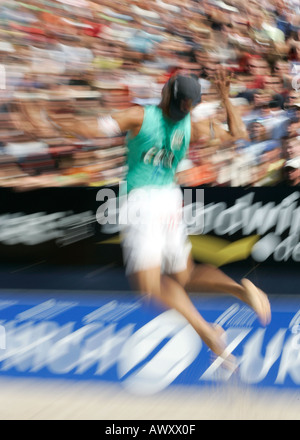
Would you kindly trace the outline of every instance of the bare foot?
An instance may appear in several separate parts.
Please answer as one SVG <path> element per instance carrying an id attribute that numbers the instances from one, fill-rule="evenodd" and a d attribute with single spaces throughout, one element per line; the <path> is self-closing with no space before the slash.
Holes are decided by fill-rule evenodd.
<path id="1" fill-rule="evenodd" d="M 256 287 L 251 281 L 247 279 L 243 279 L 241 282 L 245 290 L 245 294 L 244 299 L 247 304 L 255 311 L 262 325 L 265 326 L 269 324 L 271 319 L 271 310 L 269 301 L 267 295 L 261 290 Z"/>
<path id="2" fill-rule="evenodd" d="M 270 323 L 271 319 L 271 308 L 270 303 L 268 297 L 265 292 L 264 293 L 261 289 L 257 288 L 259 292 L 261 295 L 262 302 L 264 303 L 265 308 L 267 316 L 267 320 L 266 325 L 268 325 Z"/>
<path id="3" fill-rule="evenodd" d="M 218 362 L 224 366 L 228 370 L 232 372 L 236 371 L 237 365 L 237 361 L 234 355 L 232 355 L 230 351 L 227 347 L 226 340 L 226 333 L 220 325 L 214 324 L 209 324 L 209 330 L 206 334 L 201 336 L 202 339 L 206 344 L 212 351 L 213 355 L 218 357 Z"/>

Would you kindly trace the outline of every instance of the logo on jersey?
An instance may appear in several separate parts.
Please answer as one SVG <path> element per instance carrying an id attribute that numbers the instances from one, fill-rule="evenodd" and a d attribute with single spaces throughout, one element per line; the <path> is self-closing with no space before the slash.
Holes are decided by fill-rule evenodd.
<path id="1" fill-rule="evenodd" d="M 154 146 L 149 150 L 143 154 L 142 159 L 145 164 L 151 164 L 156 167 L 171 168 L 174 162 L 175 156 L 173 152 L 178 151 L 182 148 L 183 144 L 184 136 L 184 132 L 180 130 L 176 130 L 172 138 L 171 145 L 171 151 L 165 147 L 161 148 Z"/>
<path id="2" fill-rule="evenodd" d="M 184 132 L 180 130 L 176 130 L 173 136 L 171 143 L 171 150 L 174 151 L 179 151 L 183 144 L 184 135 Z"/>
<path id="3" fill-rule="evenodd" d="M 155 167 L 172 168 L 173 163 L 175 158 L 174 154 L 172 151 L 168 151 L 165 147 L 160 149 L 156 147 L 152 147 L 148 152 L 144 153 L 142 159 L 145 164 L 150 164 L 154 166 Z"/>

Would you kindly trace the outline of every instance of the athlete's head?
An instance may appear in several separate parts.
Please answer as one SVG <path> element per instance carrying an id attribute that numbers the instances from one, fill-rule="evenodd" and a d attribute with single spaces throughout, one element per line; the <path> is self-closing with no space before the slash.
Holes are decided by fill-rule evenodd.
<path id="1" fill-rule="evenodd" d="M 201 88 L 199 83 L 196 78 L 189 76 L 178 75 L 171 77 L 162 90 L 162 98 L 159 106 L 168 117 L 175 121 L 181 121 L 192 109 L 194 107 L 201 102 Z"/>

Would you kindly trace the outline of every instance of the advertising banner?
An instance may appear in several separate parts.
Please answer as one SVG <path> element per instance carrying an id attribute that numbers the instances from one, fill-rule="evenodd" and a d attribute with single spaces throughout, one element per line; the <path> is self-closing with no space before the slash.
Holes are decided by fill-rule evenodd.
<path id="1" fill-rule="evenodd" d="M 250 308 L 227 297 L 193 297 L 193 302 L 206 320 L 220 324 L 226 332 L 228 349 L 236 356 L 238 367 L 234 373 L 224 368 L 221 358 L 215 358 L 189 324 L 174 311 L 164 310 L 155 304 L 145 304 L 144 298 L 131 293 L 94 295 L 86 296 L 69 292 L 54 296 L 52 292 L 43 292 L 30 296 L 29 292 L 20 294 L 3 291 L 0 296 L 0 320 L 1 324 L 0 357 L 0 376 L 9 376 L 101 381 L 117 383 L 132 393 L 145 395 L 154 394 L 174 385 L 193 386 L 213 385 L 217 383 L 233 383 L 252 387 L 300 388 L 300 306 L 299 297 L 280 298 L 276 297 L 271 298 L 272 320 L 268 327 L 263 328 Z"/>
<path id="2" fill-rule="evenodd" d="M 255 264 L 267 264 L 298 267 L 300 260 L 300 192 L 290 187 L 262 188 L 183 188 L 187 226 L 193 247 L 193 253 L 196 260 L 220 266 L 249 259 Z M 53 257 L 54 261 L 66 262 L 73 261 L 77 255 L 82 259 L 83 254 L 90 261 L 100 264 L 107 261 L 107 256 L 117 259 L 116 248 L 108 252 L 109 245 L 119 244 L 120 225 L 118 224 L 119 202 L 119 187 L 95 188 L 73 187 L 75 188 L 47 188 L 23 193 L 4 188 L 0 189 L 0 258 L 6 261 L 20 259 Z M 199 193 L 201 202 L 197 202 Z"/>

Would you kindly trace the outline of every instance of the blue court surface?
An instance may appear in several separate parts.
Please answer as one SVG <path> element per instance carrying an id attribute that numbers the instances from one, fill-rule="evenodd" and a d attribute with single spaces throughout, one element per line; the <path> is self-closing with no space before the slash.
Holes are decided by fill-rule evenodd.
<path id="1" fill-rule="evenodd" d="M 285 282 L 275 283 L 273 275 L 273 292 L 269 291 L 272 310 L 272 321 L 266 329 L 261 326 L 252 310 L 234 298 L 226 295 L 193 294 L 192 299 L 197 308 L 207 321 L 221 324 L 226 332 L 227 344 L 237 359 L 238 368 L 235 374 L 226 370 L 219 359 L 215 359 L 196 333 L 176 312 L 165 310 L 157 304 L 147 302 L 145 298 L 130 290 L 122 268 L 109 266 L 99 267 L 47 267 L 42 263 L 25 266 L 1 266 L 0 313 L 0 378 L 26 378 L 70 380 L 114 384 L 134 395 L 153 395 L 176 386 L 191 387 L 203 387 L 231 383 L 249 387 L 300 391 L 300 298 L 296 290 L 298 286 L 291 287 L 291 277 L 289 281 L 290 289 L 279 292 Z M 265 278 L 259 274 L 260 287 L 265 288 L 272 276 L 266 271 Z"/>

